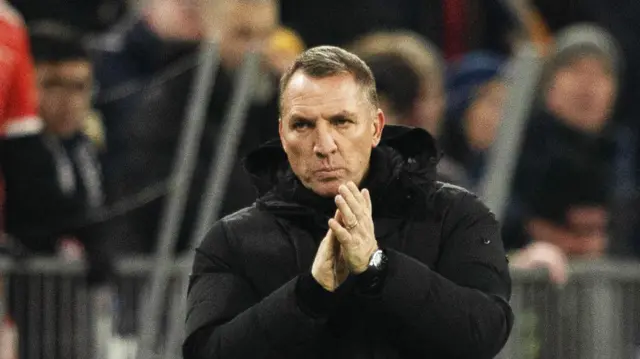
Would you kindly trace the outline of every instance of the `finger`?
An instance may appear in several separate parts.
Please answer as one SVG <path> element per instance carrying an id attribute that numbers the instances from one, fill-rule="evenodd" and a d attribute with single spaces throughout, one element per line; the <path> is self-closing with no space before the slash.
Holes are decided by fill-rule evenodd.
<path id="1" fill-rule="evenodd" d="M 337 195 L 335 201 L 337 206 L 340 212 L 342 219 L 340 222 L 347 226 L 351 226 L 357 223 L 358 220 L 356 215 L 346 201 L 342 195 Z"/>
<path id="2" fill-rule="evenodd" d="M 338 222 L 343 223 L 344 218 L 343 217 L 342 213 L 339 208 L 337 208 L 335 214 L 333 218 L 337 220 Z"/>
<path id="3" fill-rule="evenodd" d="M 351 238 L 349 231 L 344 228 L 341 224 L 334 219 L 330 219 L 329 222 L 329 226 L 335 235 L 335 238 L 343 245 L 348 243 Z"/>
<path id="4" fill-rule="evenodd" d="M 365 200 L 366 205 L 367 209 L 368 207 L 369 213 L 372 213 L 372 203 L 370 193 L 368 189 L 363 189 L 362 192 L 362 194 Z"/>
<path id="5" fill-rule="evenodd" d="M 328 257 L 332 255 L 335 250 L 334 245 L 334 239 L 335 235 L 331 229 L 329 229 L 327 233 L 320 243 L 319 247 L 317 252 L 322 254 Z"/>
<path id="6" fill-rule="evenodd" d="M 340 194 L 350 208 L 352 213 L 354 214 L 356 219 L 361 218 L 364 214 L 364 203 L 360 203 L 355 197 L 351 190 L 346 185 L 342 185 L 339 189 Z M 343 212 L 343 216 L 347 214 Z M 358 193 L 359 195 L 359 190 Z M 353 222 L 348 222 L 351 223 Z"/>
<path id="7" fill-rule="evenodd" d="M 355 198 L 362 206 L 366 206 L 366 201 L 360 190 L 355 184 L 354 182 L 350 181 L 347 184 L 348 189 L 349 189 Z"/>

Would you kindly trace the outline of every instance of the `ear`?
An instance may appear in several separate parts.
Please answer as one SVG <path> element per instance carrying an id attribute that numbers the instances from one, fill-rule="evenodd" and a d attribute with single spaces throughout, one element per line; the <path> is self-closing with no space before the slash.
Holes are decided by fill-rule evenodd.
<path id="1" fill-rule="evenodd" d="M 383 112 L 381 109 L 377 109 L 375 117 L 372 122 L 371 130 L 372 132 L 372 147 L 376 147 L 380 143 L 383 129 L 385 124 L 385 117 Z"/>

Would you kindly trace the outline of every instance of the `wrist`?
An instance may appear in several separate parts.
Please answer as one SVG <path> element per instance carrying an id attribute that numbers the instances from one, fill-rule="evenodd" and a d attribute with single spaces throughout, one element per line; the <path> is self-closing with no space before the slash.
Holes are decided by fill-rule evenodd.
<path id="1" fill-rule="evenodd" d="M 368 270 L 369 266 L 370 266 L 373 255 L 380 249 L 377 244 L 365 255 L 366 261 L 364 262 L 360 265 L 351 269 L 351 271 L 354 275 L 358 276 Z"/>
<path id="2" fill-rule="evenodd" d="M 364 294 L 374 294 L 380 291 L 384 283 L 388 269 L 388 258 L 386 252 L 382 249 L 377 249 L 371 255 L 367 269 L 357 276 L 357 290 Z"/>

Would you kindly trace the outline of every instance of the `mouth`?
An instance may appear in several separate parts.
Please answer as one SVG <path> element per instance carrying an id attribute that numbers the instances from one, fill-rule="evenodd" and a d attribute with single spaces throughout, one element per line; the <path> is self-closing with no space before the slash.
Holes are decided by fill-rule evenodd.
<path id="1" fill-rule="evenodd" d="M 339 168 L 325 168 L 327 169 L 322 169 L 314 171 L 314 174 L 318 179 L 323 180 L 332 180 L 338 178 L 339 178 L 343 171 L 343 169 Z"/>

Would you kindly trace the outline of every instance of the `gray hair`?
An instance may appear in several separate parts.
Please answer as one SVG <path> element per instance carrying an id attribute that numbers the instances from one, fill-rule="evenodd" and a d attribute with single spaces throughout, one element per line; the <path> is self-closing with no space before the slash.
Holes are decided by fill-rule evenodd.
<path id="1" fill-rule="evenodd" d="M 280 81 L 280 108 L 282 111 L 282 96 L 292 77 L 296 72 L 300 71 L 314 78 L 324 78 L 342 74 L 349 74 L 353 75 L 356 83 L 361 87 L 370 103 L 377 108 L 378 100 L 375 81 L 373 73 L 363 60 L 354 54 L 338 47 L 332 46 L 319 46 L 307 50 L 297 57 L 295 61 L 282 77 Z"/>

